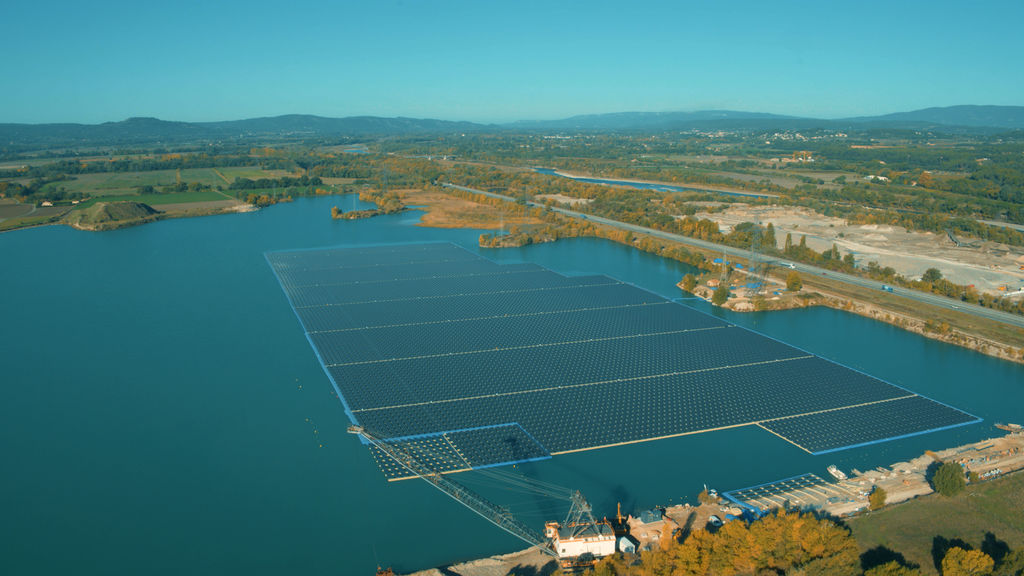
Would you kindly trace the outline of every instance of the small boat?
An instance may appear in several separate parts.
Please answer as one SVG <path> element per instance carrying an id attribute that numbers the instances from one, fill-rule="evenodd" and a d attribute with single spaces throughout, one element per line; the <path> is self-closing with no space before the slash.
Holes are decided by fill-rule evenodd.
<path id="1" fill-rule="evenodd" d="M 834 465 L 828 465 L 827 470 L 836 480 L 842 481 L 847 479 L 847 475 L 839 469 Z"/>

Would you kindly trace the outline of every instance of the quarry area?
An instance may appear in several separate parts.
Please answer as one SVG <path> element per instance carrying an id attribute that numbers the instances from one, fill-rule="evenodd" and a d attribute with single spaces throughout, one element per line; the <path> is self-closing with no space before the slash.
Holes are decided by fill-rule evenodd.
<path id="1" fill-rule="evenodd" d="M 776 237 L 781 249 L 787 234 L 791 234 L 795 245 L 802 236 L 806 236 L 808 246 L 820 253 L 836 244 L 842 253 L 852 253 L 859 267 L 873 261 L 881 267 L 891 267 L 907 278 L 918 278 L 927 269 L 936 268 L 948 279 L 955 283 L 975 286 L 978 291 L 998 295 L 1015 292 L 1024 287 L 1024 248 L 966 238 L 956 238 L 956 242 L 946 233 L 912 232 L 902 227 L 885 225 L 849 225 L 845 219 L 826 216 L 806 208 L 787 206 L 758 206 L 740 203 L 730 205 L 722 210 L 699 211 L 694 217 L 714 220 L 725 234 L 741 222 L 772 223 L 776 230 Z"/>

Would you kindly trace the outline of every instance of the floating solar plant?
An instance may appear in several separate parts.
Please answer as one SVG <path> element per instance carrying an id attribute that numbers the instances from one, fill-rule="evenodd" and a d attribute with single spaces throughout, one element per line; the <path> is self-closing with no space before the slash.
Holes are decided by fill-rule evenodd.
<path id="1" fill-rule="evenodd" d="M 415 244 L 267 253 L 267 257 L 352 422 L 404 446 L 444 472 L 536 459 L 564 453 L 755 424 L 808 452 L 817 454 L 980 421 L 976 417 L 606 276 L 567 277 L 532 264 L 499 264 L 451 244 Z M 389 479 L 402 478 L 404 471 L 377 458 Z"/>

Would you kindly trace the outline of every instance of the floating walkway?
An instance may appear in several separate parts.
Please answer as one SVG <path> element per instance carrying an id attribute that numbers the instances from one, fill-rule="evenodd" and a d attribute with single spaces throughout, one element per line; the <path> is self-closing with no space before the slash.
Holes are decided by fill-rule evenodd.
<path id="1" fill-rule="evenodd" d="M 498 264 L 451 243 L 352 247 L 267 253 L 267 257 L 352 422 L 398 442 L 413 443 L 437 458 L 437 470 L 452 471 L 533 460 L 565 453 L 744 426 L 757 426 L 814 455 L 980 421 L 977 417 L 606 276 L 567 277 L 533 264 Z M 390 480 L 404 474 L 381 462 Z"/>

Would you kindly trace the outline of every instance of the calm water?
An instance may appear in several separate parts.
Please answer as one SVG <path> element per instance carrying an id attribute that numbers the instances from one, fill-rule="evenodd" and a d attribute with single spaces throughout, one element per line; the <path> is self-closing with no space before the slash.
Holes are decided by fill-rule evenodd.
<path id="1" fill-rule="evenodd" d="M 282 574 L 368 574 L 380 563 L 406 571 L 521 548 L 515 541 L 422 482 L 385 483 L 366 449 L 345 433 L 346 419 L 262 253 L 267 250 L 357 243 L 450 240 L 475 249 L 477 231 L 416 228 L 417 212 L 359 221 L 331 221 L 329 206 L 360 207 L 354 198 L 302 199 L 254 213 L 167 221 L 113 232 L 90 233 L 51 227 L 0 234 L 0 368 L 0 452 L 4 457 L 0 488 L 0 574 Z M 867 469 L 994 433 L 993 421 L 1024 421 L 1024 368 L 928 340 L 858 317 L 823 308 L 770 314 L 724 314 L 730 320 L 984 417 L 983 424 L 815 458 L 754 427 L 562 456 L 519 468 L 529 475 L 584 491 L 601 515 L 613 513 L 618 500 L 626 511 L 691 499 L 705 482 L 723 491 L 810 471 L 821 474 L 828 464 Z M 670 297 L 680 296 L 673 285 L 688 269 L 614 243 L 583 239 L 525 248 L 483 252 L 500 261 L 533 261 L 565 274 L 606 273 Z M 467 475 L 459 477 L 535 525 L 565 510 Z M 698 301 L 686 301 L 710 313 L 723 314 Z"/>

